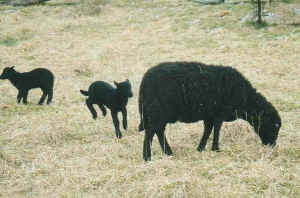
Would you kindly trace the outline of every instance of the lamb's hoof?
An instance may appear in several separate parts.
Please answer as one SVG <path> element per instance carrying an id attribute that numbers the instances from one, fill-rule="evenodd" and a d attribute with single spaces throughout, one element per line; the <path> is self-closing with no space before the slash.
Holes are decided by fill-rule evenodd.
<path id="1" fill-rule="evenodd" d="M 140 124 L 138 128 L 139 133 L 140 132 L 144 130 L 144 128 L 142 124 Z"/>
<path id="2" fill-rule="evenodd" d="M 212 151 L 219 152 L 220 152 L 220 149 L 218 148 L 212 148 Z"/>
<path id="3" fill-rule="evenodd" d="M 123 138 L 122 137 L 122 135 L 119 131 L 119 133 L 116 133 L 116 137 L 119 139 Z"/>
<path id="4" fill-rule="evenodd" d="M 206 149 L 205 148 L 199 147 L 196 149 L 200 152 L 202 152 Z"/>
<path id="5" fill-rule="evenodd" d="M 97 116 L 93 116 L 93 119 L 96 120 L 97 118 Z"/>
<path id="6" fill-rule="evenodd" d="M 148 157 L 143 156 L 144 161 L 147 162 L 151 161 L 151 157 L 148 156 Z"/>

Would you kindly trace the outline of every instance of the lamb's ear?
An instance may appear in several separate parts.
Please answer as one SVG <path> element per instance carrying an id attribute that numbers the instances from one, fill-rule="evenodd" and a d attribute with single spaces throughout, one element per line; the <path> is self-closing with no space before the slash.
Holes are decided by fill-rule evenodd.
<path id="1" fill-rule="evenodd" d="M 119 83 L 118 84 L 115 80 L 114 82 L 115 86 L 118 87 Z"/>
<path id="2" fill-rule="evenodd" d="M 10 67 L 10 69 L 14 69 L 15 66 L 11 66 L 13 67 Z"/>

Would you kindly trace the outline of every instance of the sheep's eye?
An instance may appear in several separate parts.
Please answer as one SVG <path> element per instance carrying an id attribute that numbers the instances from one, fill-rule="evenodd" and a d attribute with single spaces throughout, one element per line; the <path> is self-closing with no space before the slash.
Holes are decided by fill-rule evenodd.
<path id="1" fill-rule="evenodd" d="M 275 127 L 279 128 L 281 126 L 277 123 L 276 122 Z"/>

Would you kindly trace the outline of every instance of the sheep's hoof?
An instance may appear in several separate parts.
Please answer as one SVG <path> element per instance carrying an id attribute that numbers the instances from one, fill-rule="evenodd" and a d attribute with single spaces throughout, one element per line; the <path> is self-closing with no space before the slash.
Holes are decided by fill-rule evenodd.
<path id="1" fill-rule="evenodd" d="M 96 120 L 97 118 L 97 116 L 93 116 L 93 119 Z"/>

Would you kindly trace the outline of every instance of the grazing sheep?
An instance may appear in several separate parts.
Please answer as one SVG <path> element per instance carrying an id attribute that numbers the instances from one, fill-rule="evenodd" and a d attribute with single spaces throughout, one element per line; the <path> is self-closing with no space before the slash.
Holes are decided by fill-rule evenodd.
<path id="1" fill-rule="evenodd" d="M 257 92 L 243 75 L 233 68 L 222 66 L 206 65 L 202 63 L 192 62 L 169 62 L 162 63 L 148 70 L 143 77 L 140 87 L 139 98 L 139 109 L 141 118 L 141 122 L 139 126 L 139 131 L 145 130 L 145 135 L 143 149 L 143 156 L 144 160 L 151 160 L 151 145 L 154 134 L 156 134 L 162 149 L 167 155 L 172 155 L 172 151 L 167 141 L 164 131 L 167 123 L 174 123 L 177 121 L 188 123 L 196 122 L 200 120 L 204 120 L 204 132 L 197 150 L 203 151 L 213 128 L 214 132 L 212 150 L 219 151 L 219 132 L 223 122 L 233 121 L 239 118 L 248 121 L 253 126 L 255 131 L 259 136 L 263 144 L 274 146 L 281 126 L 281 119 L 278 113 L 271 103 L 266 100 L 264 96 Z"/>
<path id="2" fill-rule="evenodd" d="M 43 93 L 38 104 L 41 106 L 48 95 L 47 104 L 50 104 L 52 100 L 53 96 L 54 76 L 52 72 L 47 69 L 43 68 L 38 68 L 33 70 L 29 72 L 20 73 L 15 70 L 13 65 L 13 67 L 8 67 L 4 68 L 3 72 L 0 77 L 0 79 L 8 79 L 18 90 L 17 101 L 19 104 L 22 98 L 23 104 L 27 104 L 27 100 L 28 92 L 30 89 L 37 88 L 41 88 L 41 89 Z"/>
<path id="3" fill-rule="evenodd" d="M 107 83 L 102 81 L 96 81 L 90 85 L 88 91 L 80 90 L 83 95 L 88 96 L 86 103 L 94 119 L 98 118 L 97 117 L 97 113 L 94 108 L 92 104 L 97 104 L 101 110 L 104 117 L 106 114 L 106 110 L 105 106 L 111 110 L 111 114 L 113 121 L 117 138 L 121 138 L 122 136 L 121 132 L 120 132 L 118 116 L 117 117 L 118 112 L 122 112 L 123 120 L 123 128 L 127 131 L 127 111 L 126 106 L 128 102 L 128 98 L 133 96 L 131 89 L 131 85 L 128 79 L 125 81 L 120 83 L 114 82 L 116 89 Z"/>

